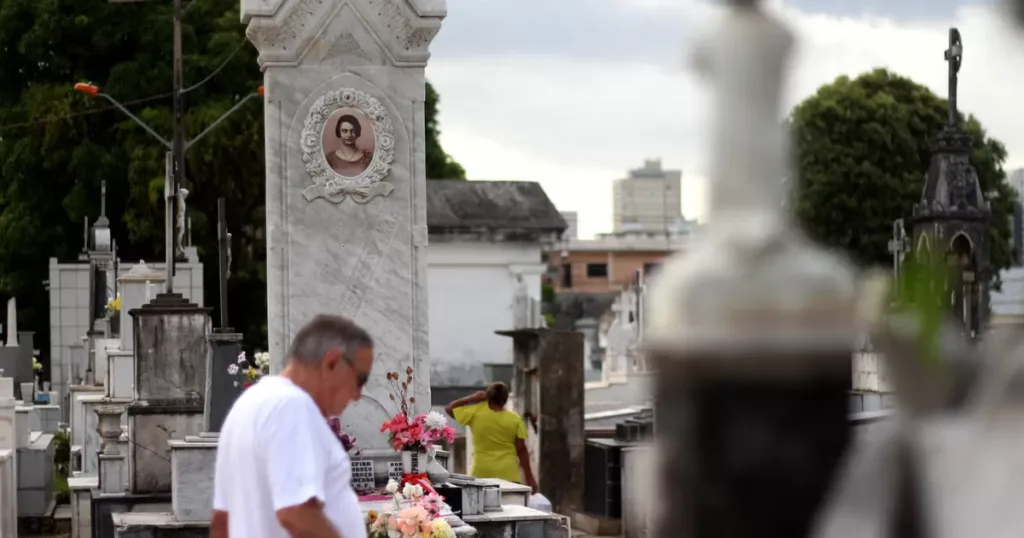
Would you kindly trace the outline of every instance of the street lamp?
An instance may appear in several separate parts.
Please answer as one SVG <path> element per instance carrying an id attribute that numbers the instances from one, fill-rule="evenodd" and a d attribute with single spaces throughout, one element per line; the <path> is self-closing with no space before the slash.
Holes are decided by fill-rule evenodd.
<path id="1" fill-rule="evenodd" d="M 166 268 L 165 293 L 172 294 L 175 259 L 177 250 L 175 242 L 176 227 L 185 224 L 176 222 L 178 191 L 181 187 L 180 179 L 183 174 L 183 165 L 185 152 L 248 101 L 253 98 L 262 97 L 264 93 L 263 86 L 259 86 L 256 92 L 250 93 L 238 101 L 235 105 L 207 127 L 201 133 L 191 140 L 186 141 L 182 132 L 176 129 L 181 135 L 179 145 L 164 138 L 110 95 L 100 91 L 99 87 L 91 83 L 79 82 L 74 85 L 74 90 L 94 98 L 99 97 L 105 99 L 155 138 L 168 150 L 167 155 L 168 166 L 165 167 L 165 194 L 166 198 L 165 217 L 165 260 Z M 175 163 L 182 163 L 180 169 Z"/>

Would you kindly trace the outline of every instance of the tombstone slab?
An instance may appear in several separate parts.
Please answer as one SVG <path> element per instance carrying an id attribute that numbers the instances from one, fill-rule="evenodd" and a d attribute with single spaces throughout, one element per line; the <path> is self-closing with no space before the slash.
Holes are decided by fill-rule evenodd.
<path id="1" fill-rule="evenodd" d="M 242 337 L 241 333 L 221 332 L 215 331 L 208 336 L 207 368 L 207 384 L 204 417 L 204 432 L 219 432 L 225 418 L 234 402 L 244 389 L 244 385 L 241 381 L 240 376 L 228 374 L 228 366 L 237 363 L 237 359 L 242 350 L 241 343 Z"/>
<path id="2" fill-rule="evenodd" d="M 170 441 L 172 474 L 172 505 L 175 518 L 179 521 L 210 521 L 212 515 L 214 470 L 217 451 L 217 439 L 195 437 L 180 441 Z"/>
<path id="3" fill-rule="evenodd" d="M 305 323 L 319 313 L 338 313 L 353 319 L 370 332 L 377 342 L 377 366 L 361 400 L 350 406 L 345 422 L 351 434 L 370 447 L 387 446 L 378 425 L 392 412 L 384 371 L 416 370 L 413 394 L 418 402 L 430 403 L 427 324 L 424 69 L 430 56 L 429 47 L 447 13 L 444 0 L 283 0 L 278 2 L 247 0 L 242 4 L 242 20 L 248 22 L 247 37 L 256 47 L 264 74 L 267 171 L 268 331 L 273 373 L 282 369 L 288 343 Z"/>

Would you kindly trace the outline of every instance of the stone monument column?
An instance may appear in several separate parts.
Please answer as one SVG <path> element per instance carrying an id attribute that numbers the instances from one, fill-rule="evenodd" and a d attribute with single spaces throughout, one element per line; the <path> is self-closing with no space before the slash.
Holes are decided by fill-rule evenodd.
<path id="1" fill-rule="evenodd" d="M 268 319 L 269 346 L 275 373 L 283 367 L 287 346 L 300 327 L 319 313 L 342 314 L 355 320 L 375 337 L 377 364 L 362 399 L 351 407 L 343 422 L 366 449 L 387 446 L 378 425 L 393 412 L 384 373 L 412 367 L 416 371 L 414 395 L 423 412 L 430 403 L 427 326 L 424 71 L 430 56 L 429 47 L 446 14 L 445 0 L 241 0 L 241 19 L 248 24 L 246 35 L 257 48 L 264 79 L 267 173 Z"/>

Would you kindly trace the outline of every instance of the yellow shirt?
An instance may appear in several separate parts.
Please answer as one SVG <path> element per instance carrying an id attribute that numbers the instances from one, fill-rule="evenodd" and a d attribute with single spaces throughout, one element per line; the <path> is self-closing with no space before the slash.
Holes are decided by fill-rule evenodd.
<path id="1" fill-rule="evenodd" d="M 474 453 L 471 475 L 480 478 L 497 478 L 519 483 L 523 482 L 516 450 L 516 439 L 527 439 L 527 432 L 522 418 L 512 410 L 493 411 L 485 401 L 476 404 L 454 408 L 453 412 L 455 420 L 462 425 L 471 428 Z"/>

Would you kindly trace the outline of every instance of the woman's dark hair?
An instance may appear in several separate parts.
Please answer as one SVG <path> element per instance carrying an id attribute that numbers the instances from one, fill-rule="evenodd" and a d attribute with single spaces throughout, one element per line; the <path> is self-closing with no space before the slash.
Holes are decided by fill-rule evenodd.
<path id="1" fill-rule="evenodd" d="M 350 123 L 353 127 L 354 132 L 357 138 L 361 136 L 361 126 L 359 122 L 355 116 L 349 114 L 345 114 L 340 117 L 337 122 L 335 131 L 337 139 L 341 137 L 340 130 L 342 123 Z"/>
<path id="2" fill-rule="evenodd" d="M 509 397 L 509 388 L 504 382 L 494 382 L 489 385 L 486 390 L 486 395 L 488 403 L 495 406 L 502 407 L 506 405 Z"/>

